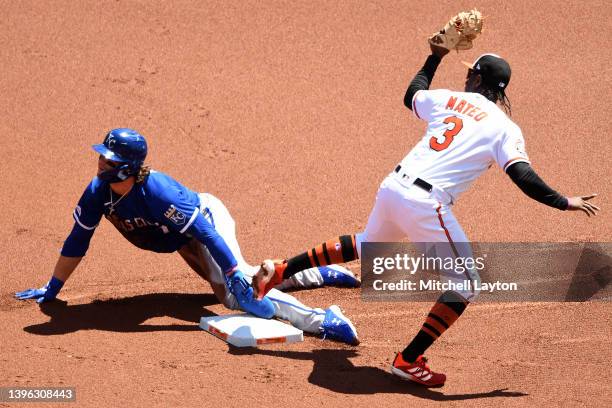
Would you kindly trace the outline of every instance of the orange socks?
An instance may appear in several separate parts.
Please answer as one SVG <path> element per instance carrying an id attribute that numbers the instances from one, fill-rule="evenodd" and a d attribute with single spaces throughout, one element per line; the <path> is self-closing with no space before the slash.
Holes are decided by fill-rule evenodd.
<path id="1" fill-rule="evenodd" d="M 405 361 L 412 363 L 430 347 L 436 339 L 440 336 L 455 322 L 467 307 L 468 303 L 464 298 L 455 292 L 451 291 L 446 291 L 440 297 L 430 311 L 420 330 L 410 344 L 402 351 L 402 356 Z"/>
<path id="2" fill-rule="evenodd" d="M 355 235 L 344 235 L 325 242 L 301 254 L 292 258 L 287 261 L 287 266 L 283 274 L 283 278 L 286 279 L 298 272 L 313 267 L 349 262 L 358 258 Z"/>

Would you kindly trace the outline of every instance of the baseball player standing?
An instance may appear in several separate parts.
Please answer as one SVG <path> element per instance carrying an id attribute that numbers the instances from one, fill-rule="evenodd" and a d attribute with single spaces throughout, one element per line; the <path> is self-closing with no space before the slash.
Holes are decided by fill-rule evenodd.
<path id="1" fill-rule="evenodd" d="M 335 305 L 326 310 L 309 308 L 293 297 L 276 289 L 260 301 L 254 298 L 250 280 L 257 268 L 250 265 L 243 259 L 235 234 L 235 222 L 222 202 L 211 194 L 195 193 L 166 174 L 149 169 L 144 163 L 147 152 L 147 144 L 144 137 L 132 129 L 120 128 L 108 132 L 103 143 L 92 146 L 99 155 L 97 176 L 87 186 L 73 213 L 75 224 L 65 242 L 51 278 L 44 287 L 15 293 L 18 299 L 36 299 L 40 303 L 55 299 L 64 284 L 78 265 L 88 249 L 90 241 L 103 214 L 126 239 L 139 248 L 160 253 L 178 252 L 194 271 L 209 282 L 218 300 L 230 309 L 241 309 L 262 318 L 278 317 L 289 321 L 301 330 L 351 344 L 358 344 L 357 332 L 352 324 Z M 358 286 L 359 282 L 344 267 L 306 269 L 284 287 L 308 287 L 328 285 Z"/>
<path id="2" fill-rule="evenodd" d="M 352 261 L 360 256 L 362 242 L 394 242 L 406 237 L 415 243 L 443 243 L 453 257 L 471 257 L 471 247 L 467 237 L 452 212 L 451 207 L 480 174 L 496 163 L 527 196 L 548 206 L 561 210 L 585 212 L 588 216 L 595 215 L 599 208 L 588 201 L 596 195 L 572 197 L 563 196 L 547 186 L 531 167 L 520 128 L 499 108 L 498 103 L 510 114 L 510 104 L 505 92 L 511 76 L 510 65 L 496 54 L 484 54 L 469 64 L 464 92 L 443 89 L 428 90 L 441 59 L 450 51 L 434 44 L 429 44 L 432 52 L 410 84 L 405 95 L 404 104 L 417 118 L 427 122 L 427 129 L 422 139 L 381 183 L 374 206 L 364 231 L 353 236 L 345 235 L 324 243 L 283 263 L 265 261 L 252 282 L 257 295 L 262 296 L 269 288 L 298 271 L 307 267 Z M 417 334 L 404 350 L 396 355 L 392 365 L 393 374 L 426 386 L 442 386 L 447 376 L 431 371 L 423 355 L 436 339 L 456 321 L 477 294 L 467 288 L 464 292 L 445 291 L 434 305 Z M 468 270 L 466 279 L 475 280 L 479 278 L 475 270 Z"/>

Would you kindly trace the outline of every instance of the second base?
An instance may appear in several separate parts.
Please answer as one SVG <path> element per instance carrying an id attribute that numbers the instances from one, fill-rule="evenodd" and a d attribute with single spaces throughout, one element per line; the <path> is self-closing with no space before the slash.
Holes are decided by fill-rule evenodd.
<path id="1" fill-rule="evenodd" d="M 205 317 L 201 317 L 200 324 L 201 328 L 219 338 L 237 347 L 253 347 L 266 344 L 285 343 L 293 343 L 303 341 L 303 332 L 296 328 L 280 321 L 271 319 L 264 319 L 243 313 L 239 314 Z"/>

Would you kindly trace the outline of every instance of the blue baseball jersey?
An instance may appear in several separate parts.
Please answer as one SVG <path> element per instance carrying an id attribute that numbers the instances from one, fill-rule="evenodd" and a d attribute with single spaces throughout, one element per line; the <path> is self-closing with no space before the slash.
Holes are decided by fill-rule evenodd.
<path id="1" fill-rule="evenodd" d="M 227 272 L 237 265 L 236 260 L 223 239 L 205 217 L 201 213 L 199 195 L 164 173 L 152 171 L 142 183 L 135 184 L 131 190 L 123 197 L 112 191 L 108 182 L 103 181 L 96 177 L 90 182 L 80 199 L 73 213 L 75 224 L 62 249 L 62 255 L 70 257 L 79 257 L 85 255 L 94 232 L 102 217 L 105 216 L 126 239 L 139 248 L 161 253 L 173 252 L 179 249 L 194 237 L 204 244 L 223 271 Z"/>

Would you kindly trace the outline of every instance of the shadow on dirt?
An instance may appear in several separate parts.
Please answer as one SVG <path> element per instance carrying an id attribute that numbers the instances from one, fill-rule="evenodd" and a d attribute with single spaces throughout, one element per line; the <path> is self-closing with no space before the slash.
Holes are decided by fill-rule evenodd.
<path id="1" fill-rule="evenodd" d="M 97 300 L 87 304 L 70 305 L 63 301 L 57 301 L 41 304 L 40 308 L 43 313 L 50 317 L 50 321 L 25 327 L 24 332 L 40 335 L 59 335 L 84 330 L 101 330 L 119 332 L 181 331 L 196 331 L 201 330 L 198 325 L 201 316 L 214 316 L 215 314 L 204 308 L 219 303 L 216 297 L 212 294 L 157 293 L 105 300 Z M 170 324 L 166 325 L 142 324 L 149 319 L 164 316 L 186 321 L 192 324 Z"/>
<path id="2" fill-rule="evenodd" d="M 321 349 L 310 352 L 288 351 L 230 347 L 229 353 L 235 355 L 263 355 L 300 360 L 312 360 L 314 364 L 313 369 L 308 378 L 309 383 L 313 384 L 338 393 L 363 395 L 384 393 L 407 394 L 420 398 L 436 401 L 457 401 L 483 398 L 506 397 L 520 397 L 529 395 L 522 392 L 512 392 L 505 389 L 498 389 L 482 393 L 448 394 L 429 388 L 425 388 L 400 379 L 394 376 L 389 372 L 377 367 L 356 366 L 348 359 L 358 355 L 357 350 L 345 349 Z"/>

